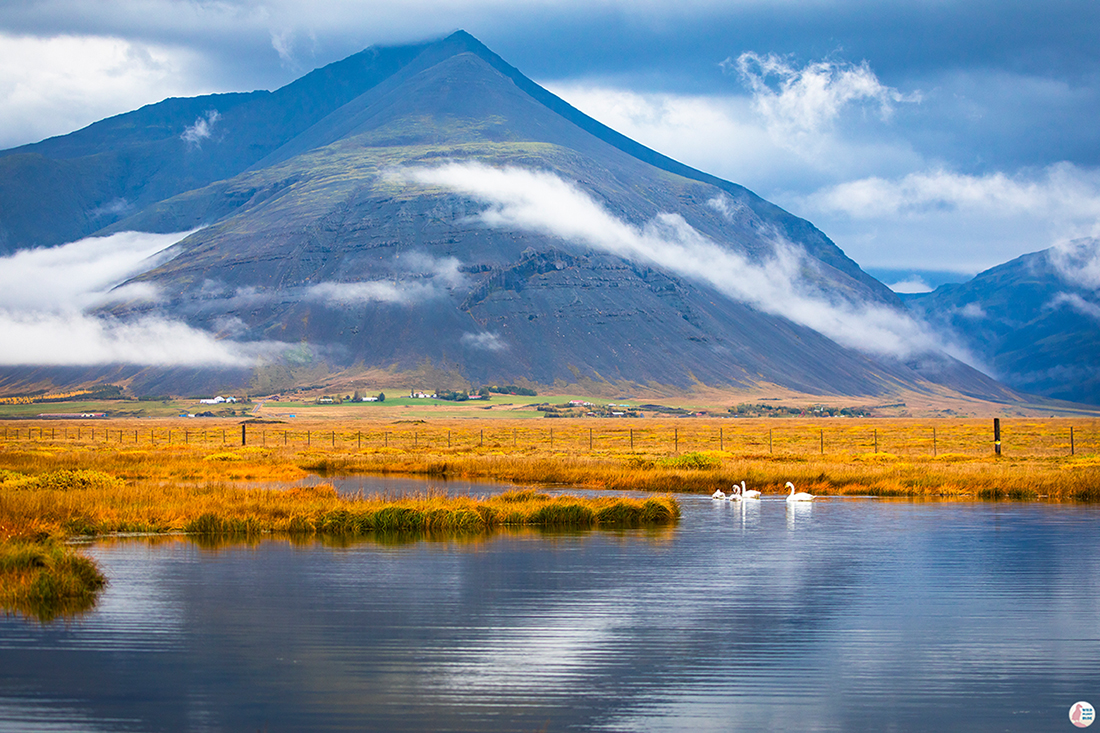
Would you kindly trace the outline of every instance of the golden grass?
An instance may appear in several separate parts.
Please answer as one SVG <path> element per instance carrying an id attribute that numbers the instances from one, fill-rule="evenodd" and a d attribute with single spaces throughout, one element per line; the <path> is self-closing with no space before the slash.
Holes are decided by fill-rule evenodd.
<path id="1" fill-rule="evenodd" d="M 783 420 L 460 420 L 248 425 L 243 446 L 239 422 L 115 420 L 102 422 L 8 421 L 0 438 L 0 551 L 28 561 L 10 561 L 0 577 L 0 607 L 45 618 L 79 610 L 96 591 L 95 577 L 80 569 L 87 560 L 57 541 L 77 534 L 190 532 L 203 537 L 259 537 L 272 533 L 331 538 L 441 531 L 480 532 L 499 527 L 607 527 L 674 522 L 680 509 L 668 496 L 647 500 L 550 498 L 530 492 L 483 500 L 428 494 L 396 500 L 338 497 L 330 487 L 275 490 L 254 488 L 256 482 L 291 482 L 312 472 L 398 474 L 644 491 L 709 493 L 742 480 L 765 493 L 782 494 L 785 481 L 818 495 L 870 495 L 920 498 L 1073 501 L 1100 501 L 1100 426 L 1094 419 L 1002 419 L 1002 457 L 993 454 L 991 421 L 967 419 Z M 30 600 L 32 587 L 55 599 L 49 606 Z"/>
<path id="2" fill-rule="evenodd" d="M 3 488 L 9 484 L 0 484 L 0 536 L 24 541 L 36 538 L 120 533 L 262 534 L 274 532 L 357 535 L 378 530 L 485 531 L 504 525 L 593 527 L 636 526 L 674 522 L 679 516 L 679 507 L 671 497 L 654 497 L 643 501 L 621 497 L 582 498 L 567 496 L 552 497 L 530 491 L 514 492 L 488 498 L 452 497 L 435 492 L 400 498 L 339 496 L 330 485 L 298 487 L 287 490 L 236 486 L 223 483 L 131 482 L 121 486 L 100 485 L 77 488 Z"/>
<path id="3" fill-rule="evenodd" d="M 41 542 L 16 542 L 0 543 L 0 609 L 9 612 L 17 612 L 46 623 L 59 616 L 74 616 L 89 610 L 94 606 L 98 592 L 106 585 L 106 579 L 91 560 L 54 541 Z"/>
<path id="4" fill-rule="evenodd" d="M 991 421 L 974 419 L 658 420 L 572 420 L 474 421 L 251 424 L 242 447 L 239 423 L 117 420 L 93 423 L 13 422 L 4 428 L 9 439 L 0 443 L 0 468 L 30 474 L 61 469 L 103 471 L 128 481 L 184 482 L 290 481 L 312 472 L 401 474 L 488 479 L 525 484 L 556 484 L 666 492 L 709 492 L 743 479 L 764 492 L 781 492 L 786 480 L 816 493 L 939 497 L 1100 500 L 1100 422 L 1087 419 L 1006 418 L 1002 420 L 1003 456 L 994 457 Z"/>

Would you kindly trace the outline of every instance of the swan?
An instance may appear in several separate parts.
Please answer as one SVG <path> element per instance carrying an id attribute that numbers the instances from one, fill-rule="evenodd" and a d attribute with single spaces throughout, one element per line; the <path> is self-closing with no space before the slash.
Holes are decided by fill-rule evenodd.
<path id="1" fill-rule="evenodd" d="M 789 481 L 784 485 L 790 489 L 790 493 L 786 499 L 787 502 L 810 501 L 814 499 L 814 496 L 805 492 L 801 492 L 795 493 L 795 486 Z"/>
<path id="2" fill-rule="evenodd" d="M 740 486 L 740 495 L 747 500 L 759 500 L 761 497 L 761 492 L 756 490 L 746 490 L 744 480 L 742 480 Z"/>
<path id="3" fill-rule="evenodd" d="M 725 493 L 721 489 L 717 489 L 712 495 L 711 498 L 717 500 L 722 500 L 726 498 Z"/>
<path id="4" fill-rule="evenodd" d="M 741 493 L 741 487 L 734 483 L 733 487 L 733 491 L 729 494 L 728 499 L 731 501 L 739 502 L 742 501 L 743 497 Z"/>

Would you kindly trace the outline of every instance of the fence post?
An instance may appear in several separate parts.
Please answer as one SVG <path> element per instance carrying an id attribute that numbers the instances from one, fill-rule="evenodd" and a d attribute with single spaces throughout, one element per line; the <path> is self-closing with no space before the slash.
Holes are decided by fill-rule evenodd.
<path id="1" fill-rule="evenodd" d="M 549 433 L 549 440 L 550 448 L 552 451 L 553 447 L 553 430 L 554 429 L 550 428 Z"/>
<path id="2" fill-rule="evenodd" d="M 720 437 L 719 435 L 720 441 L 719 439 L 720 445 L 720 451 L 724 451 L 724 439 L 723 430 L 724 429 L 720 428 Z"/>
<path id="3" fill-rule="evenodd" d="M 451 430 L 448 430 L 448 448 L 451 448 L 452 444 Z"/>
<path id="4" fill-rule="evenodd" d="M 874 451 L 877 455 L 878 450 L 877 429 L 874 429 Z"/>
<path id="5" fill-rule="evenodd" d="M 593 448 L 593 431 L 590 427 L 589 434 L 589 451 L 591 452 Z"/>
<path id="6" fill-rule="evenodd" d="M 1001 446 L 1000 423 L 999 418 L 994 418 L 993 424 L 994 432 L 994 441 L 995 455 L 1000 456 L 1001 454 Z"/>
<path id="7" fill-rule="evenodd" d="M 1075 451 L 1073 426 L 1070 426 L 1070 434 L 1069 432 L 1070 440 L 1070 453 L 1072 457 Z"/>
<path id="8" fill-rule="evenodd" d="M 634 434 L 633 429 L 629 429 L 630 437 L 630 450 L 633 451 L 634 449 Z"/>
<path id="9" fill-rule="evenodd" d="M 361 431 L 357 431 L 357 449 L 361 451 Z"/>
<path id="10" fill-rule="evenodd" d="M 932 434 L 933 440 L 933 457 L 937 457 L 937 442 L 936 429 L 933 425 L 932 431 L 933 435 Z"/>
<path id="11" fill-rule="evenodd" d="M 674 428 L 674 453 L 678 455 L 678 428 Z"/>
<path id="12" fill-rule="evenodd" d="M 241 428 L 241 443 L 242 447 L 246 445 L 246 424 L 242 423 Z"/>
<path id="13" fill-rule="evenodd" d="M 824 451 L 823 430 L 824 429 L 820 429 L 820 454 L 823 455 Z"/>
<path id="14" fill-rule="evenodd" d="M 335 447 L 335 432 L 333 429 L 331 439 L 331 444 L 334 449 Z"/>
<path id="15" fill-rule="evenodd" d="M 484 429 L 481 429 L 480 434 L 480 446 L 483 447 L 484 445 Z"/>
<path id="16" fill-rule="evenodd" d="M 769 453 L 770 455 L 773 451 L 773 438 L 772 434 L 773 430 L 772 428 L 769 428 Z"/>

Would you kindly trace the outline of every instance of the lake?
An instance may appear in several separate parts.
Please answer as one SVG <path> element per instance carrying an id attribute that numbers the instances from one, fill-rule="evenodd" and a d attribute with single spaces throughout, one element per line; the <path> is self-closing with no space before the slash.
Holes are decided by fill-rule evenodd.
<path id="1" fill-rule="evenodd" d="M 111 582 L 93 613 L 44 627 L 17 617 L 0 617 L 0 731 L 580 730 L 635 731 L 1067 731 L 1069 706 L 1082 699 L 1100 705 L 1100 510 L 1093 506 L 826 499 L 795 508 L 776 498 L 749 507 L 684 495 L 682 522 L 672 529 L 557 533 L 524 531 L 467 539 L 386 537 L 346 543 L 278 539 L 214 546 L 183 538 L 102 540 L 88 546 Z M 424 481 L 363 478 L 339 482 L 344 491 L 422 492 Z M 446 485 L 451 493 L 494 493 L 499 485 Z"/>

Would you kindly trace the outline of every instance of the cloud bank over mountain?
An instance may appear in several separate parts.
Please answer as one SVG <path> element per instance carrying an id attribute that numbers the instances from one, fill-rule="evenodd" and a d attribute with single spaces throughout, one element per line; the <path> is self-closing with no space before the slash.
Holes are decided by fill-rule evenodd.
<path id="1" fill-rule="evenodd" d="M 276 354 L 282 345 L 270 343 L 237 343 L 161 315 L 122 320 L 99 311 L 98 307 L 119 302 L 157 302 L 161 293 L 150 284 L 136 283 L 117 287 L 128 279 L 171 259 L 170 247 L 192 233 L 158 234 L 124 232 L 110 236 L 89 238 L 57 247 L 24 250 L 0 259 L 0 341 L 7 345 L 0 352 L 0 365 L 90 365 L 119 363 L 168 366 L 248 366 L 259 357 Z"/>
<path id="2" fill-rule="evenodd" d="M 757 262 L 698 233 L 679 214 L 661 213 L 639 228 L 615 217 L 574 184 L 550 173 L 517 168 L 496 168 L 477 163 L 452 163 L 436 167 L 394 171 L 390 176 L 475 196 L 489 207 L 476 217 L 488 227 L 538 232 L 646 264 L 650 264 L 706 284 L 733 299 L 809 327 L 842 344 L 868 353 L 904 358 L 923 353 L 950 350 L 931 330 L 906 312 L 880 305 L 841 300 L 820 290 L 803 273 L 814 266 L 803 250 L 775 233 L 770 256 Z M 730 210 L 722 198 L 711 202 L 719 210 Z"/>

